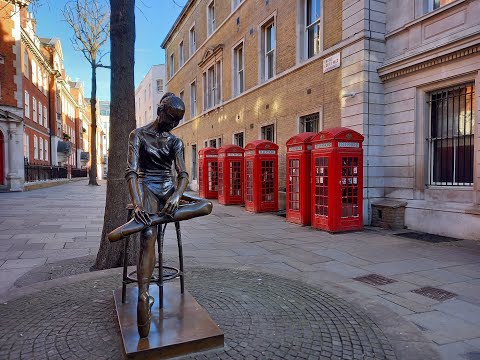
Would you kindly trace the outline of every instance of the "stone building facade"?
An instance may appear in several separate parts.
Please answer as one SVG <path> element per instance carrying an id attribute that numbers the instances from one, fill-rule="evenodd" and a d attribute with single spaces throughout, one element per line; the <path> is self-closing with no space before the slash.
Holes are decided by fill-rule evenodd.
<path id="1" fill-rule="evenodd" d="M 387 9 L 386 49 L 384 65 L 378 70 L 385 87 L 384 162 L 383 166 L 385 198 L 406 201 L 405 222 L 407 227 L 460 238 L 480 239 L 480 155 L 479 118 L 480 52 L 480 1 L 468 0 L 447 1 L 393 0 L 388 2 Z"/>
<path id="2" fill-rule="evenodd" d="M 161 98 L 165 92 L 165 65 L 163 64 L 152 66 L 135 91 L 135 105 L 136 121 L 137 127 L 143 126 L 155 120 L 157 111 L 157 108 Z"/>

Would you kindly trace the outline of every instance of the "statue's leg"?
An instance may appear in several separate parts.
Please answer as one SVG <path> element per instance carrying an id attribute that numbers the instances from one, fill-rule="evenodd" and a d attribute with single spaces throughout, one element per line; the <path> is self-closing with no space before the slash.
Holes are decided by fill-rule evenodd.
<path id="1" fill-rule="evenodd" d="M 139 259 L 137 265 L 138 292 L 137 315 L 137 324 L 140 337 L 147 337 L 150 329 L 151 307 L 153 304 L 153 299 L 149 294 L 149 286 L 155 263 L 155 248 L 157 232 L 157 226 L 146 227 L 141 233 L 140 242 Z"/>

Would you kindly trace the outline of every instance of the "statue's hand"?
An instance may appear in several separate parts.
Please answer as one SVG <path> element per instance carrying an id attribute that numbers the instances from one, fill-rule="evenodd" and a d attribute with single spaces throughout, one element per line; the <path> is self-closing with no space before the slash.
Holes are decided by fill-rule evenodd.
<path id="1" fill-rule="evenodd" d="M 134 213 L 134 217 L 136 222 L 138 223 L 142 223 L 145 225 L 149 226 L 151 225 L 151 221 L 150 217 L 148 213 L 144 211 L 143 206 L 139 205 L 138 204 L 135 208 Z"/>
<path id="2" fill-rule="evenodd" d="M 167 201 L 162 211 L 162 212 L 166 214 L 166 215 L 173 216 L 175 212 L 178 208 L 180 202 L 181 196 L 177 194 L 173 194 Z"/>

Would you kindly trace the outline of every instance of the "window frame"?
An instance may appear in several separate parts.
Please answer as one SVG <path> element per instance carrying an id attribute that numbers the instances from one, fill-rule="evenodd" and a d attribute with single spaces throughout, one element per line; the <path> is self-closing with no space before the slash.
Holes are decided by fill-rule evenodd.
<path id="1" fill-rule="evenodd" d="M 30 119 L 30 95 L 28 91 L 26 90 L 25 89 L 24 96 L 24 113 L 26 118 Z"/>
<path id="2" fill-rule="evenodd" d="M 243 38 L 242 40 L 235 44 L 232 49 L 233 77 L 232 87 L 232 92 L 234 96 L 238 96 L 245 91 L 245 42 Z M 238 53 L 241 48 L 242 53 L 241 56 L 242 69 L 240 70 L 238 67 L 239 60 Z"/>
<path id="3" fill-rule="evenodd" d="M 215 20 L 216 14 L 216 7 L 215 0 L 213 0 L 208 3 L 206 7 L 207 15 L 207 38 L 209 37 L 215 32 L 216 28 L 216 18 Z"/>
<path id="4" fill-rule="evenodd" d="M 222 104 L 223 102 L 222 97 L 223 93 L 222 89 L 223 85 L 222 71 L 223 67 L 223 59 L 216 59 L 206 66 L 202 74 L 203 86 L 203 111 L 208 111 Z M 213 84 L 210 83 L 213 78 Z M 211 74 L 213 74 L 211 79 Z"/>
<path id="5" fill-rule="evenodd" d="M 39 100 L 38 103 L 38 123 L 43 126 L 43 106 Z"/>
<path id="6" fill-rule="evenodd" d="M 273 121 L 273 123 L 268 123 L 263 125 L 259 127 L 260 136 L 259 136 L 261 140 L 268 140 L 273 142 L 274 143 L 275 143 L 276 137 L 276 125 Z M 273 127 L 272 134 L 273 138 L 274 139 L 270 140 L 264 137 L 264 132 L 266 135 L 266 131 L 268 127 Z"/>
<path id="7" fill-rule="evenodd" d="M 35 97 L 33 95 L 32 97 L 32 119 L 34 122 L 38 122 L 37 113 L 37 101 Z"/>
<path id="8" fill-rule="evenodd" d="M 472 189 L 475 183 L 475 153 L 479 150 L 475 148 L 475 134 L 477 111 L 478 104 L 476 103 L 478 95 L 476 85 L 474 80 L 468 80 L 454 83 L 446 83 L 436 87 L 424 90 L 424 98 L 426 102 L 426 106 L 424 118 L 425 134 L 424 138 L 425 154 L 425 172 L 424 183 L 427 188 L 437 188 L 453 190 L 462 189 Z M 452 126 L 452 136 L 450 137 L 447 128 L 447 136 L 445 137 L 440 133 L 440 139 L 432 137 L 432 115 L 431 96 L 436 93 L 447 92 L 456 88 L 472 86 L 471 101 L 471 109 L 473 113 L 471 117 L 472 122 L 471 127 L 471 134 L 463 136 L 470 136 L 474 139 L 469 141 L 469 145 L 473 147 L 471 159 L 472 163 L 472 183 L 455 182 L 456 171 L 458 167 L 455 163 L 456 159 L 456 149 L 460 144 L 460 140 L 454 141 L 461 135 L 455 136 Z M 452 181 L 434 181 L 435 176 L 434 171 L 435 156 L 434 151 L 434 142 L 439 140 L 442 141 L 447 141 L 451 140 L 453 145 L 452 154 Z M 440 160 L 440 166 L 443 166 L 442 157 Z M 443 123 L 440 130 L 443 131 Z M 448 111 L 448 100 L 447 102 L 447 113 Z M 442 121 L 444 120 L 442 112 Z"/>
<path id="9" fill-rule="evenodd" d="M 189 55 L 190 57 L 195 53 L 197 49 L 196 42 L 197 40 L 195 23 L 193 23 L 193 24 L 189 29 Z M 192 40 L 193 38 L 193 42 Z"/>
<path id="10" fill-rule="evenodd" d="M 25 131 L 24 134 L 24 138 L 23 136 L 24 146 L 24 159 L 25 157 L 28 163 L 30 160 L 30 156 L 29 151 L 30 147 L 29 140 L 29 133 L 28 135 Z"/>
<path id="11" fill-rule="evenodd" d="M 42 161 L 44 160 L 44 147 L 43 138 L 41 137 L 39 137 L 39 152 L 38 150 L 39 156 L 39 160 Z"/>
<path id="12" fill-rule="evenodd" d="M 197 104 L 198 91 L 197 87 L 197 83 L 196 79 L 190 83 L 190 117 L 191 119 L 195 117 L 196 116 Z M 195 89 L 194 93 L 193 91 L 192 93 L 192 89 Z M 195 96 L 192 95 L 194 94 Z"/>
<path id="13" fill-rule="evenodd" d="M 173 51 L 170 55 L 170 65 L 169 72 L 170 78 L 174 78 L 173 77 L 175 74 L 175 62 L 174 53 Z"/>
<path id="14" fill-rule="evenodd" d="M 306 132 L 303 127 L 303 130 L 302 127 L 302 118 L 305 118 L 313 115 L 318 114 L 318 119 L 317 128 L 318 128 L 316 132 L 322 131 L 323 129 L 323 114 L 321 106 L 320 108 L 316 109 L 310 109 L 310 110 L 299 113 L 297 117 L 297 132 L 300 133 Z"/>
<path id="15" fill-rule="evenodd" d="M 179 97 L 182 101 L 183 103 L 185 99 L 185 90 L 183 89 L 179 91 Z M 184 114 L 182 118 L 179 123 L 181 124 L 185 122 L 185 111 Z"/>
<path id="16" fill-rule="evenodd" d="M 49 149 L 48 151 L 49 143 L 47 139 L 44 139 L 44 159 L 45 161 L 49 161 L 48 154 L 49 156 Z"/>
<path id="17" fill-rule="evenodd" d="M 268 16 L 263 22 L 259 24 L 258 28 L 259 32 L 259 56 L 260 56 L 258 64 L 259 67 L 258 71 L 259 77 L 259 82 L 262 83 L 266 82 L 276 77 L 276 73 L 277 41 L 277 31 L 276 10 L 273 14 Z M 274 29 L 274 33 L 273 40 L 274 47 L 267 53 L 267 29 L 273 25 Z M 269 65 L 267 61 L 269 53 L 273 53 L 272 59 L 272 76 L 267 78 L 268 71 L 267 66 Z"/>
<path id="18" fill-rule="evenodd" d="M 44 127 L 47 128 L 48 128 L 48 111 L 46 106 L 43 106 L 43 117 Z"/>
<path id="19" fill-rule="evenodd" d="M 179 43 L 178 48 L 179 46 L 178 52 L 179 50 L 179 69 L 183 66 L 185 62 L 184 51 L 184 42 L 183 40 Z"/>
<path id="20" fill-rule="evenodd" d="M 30 79 L 30 71 L 31 67 L 29 58 L 28 53 L 28 52 L 25 48 L 24 53 L 24 65 L 23 63 L 24 69 L 24 74 L 27 79 Z"/>
<path id="21" fill-rule="evenodd" d="M 245 143 L 245 131 L 238 131 L 240 132 L 233 133 L 232 136 L 232 142 L 234 145 L 241 146 L 243 148 L 244 148 L 246 144 Z M 238 144 L 237 141 L 237 135 L 241 135 L 240 134 L 242 135 L 242 145 Z"/>
<path id="22" fill-rule="evenodd" d="M 34 160 L 38 160 L 38 139 L 37 135 L 34 134 L 33 138 L 34 154 Z"/>
<path id="23" fill-rule="evenodd" d="M 426 0 L 428 1 L 427 6 L 427 11 L 430 12 L 437 10 L 452 3 L 456 1 L 457 0 L 452 0 L 446 4 L 443 5 L 439 4 L 439 6 L 437 7 L 435 7 L 435 4 L 437 0 Z M 440 0 L 439 0 L 439 2 L 442 1 Z"/>
<path id="24" fill-rule="evenodd" d="M 156 80 L 156 85 L 157 93 L 160 93 L 164 91 L 164 84 L 163 79 L 160 78 Z M 159 91 L 159 83 L 161 88 Z"/>

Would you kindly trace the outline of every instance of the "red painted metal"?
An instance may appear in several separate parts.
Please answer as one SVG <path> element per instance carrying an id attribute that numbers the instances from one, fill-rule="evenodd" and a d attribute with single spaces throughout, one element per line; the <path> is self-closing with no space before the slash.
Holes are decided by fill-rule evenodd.
<path id="1" fill-rule="evenodd" d="M 208 199 L 217 199 L 218 195 L 218 150 L 215 148 L 208 147 L 198 151 L 199 157 L 198 156 L 199 168 L 199 179 L 199 193 L 200 197 Z"/>
<path id="2" fill-rule="evenodd" d="M 289 139 L 286 144 L 287 148 L 286 159 L 286 218 L 288 222 L 304 225 L 310 225 L 311 221 L 311 148 L 312 150 L 311 140 L 317 134 L 312 132 L 306 132 L 294 136 Z"/>
<path id="3" fill-rule="evenodd" d="M 245 146 L 245 210 L 253 212 L 267 212 L 278 211 L 278 145 L 272 142 L 265 140 L 257 140 L 250 143 Z"/>
<path id="4" fill-rule="evenodd" d="M 362 144 L 364 137 L 351 129 L 339 127 L 322 131 L 312 138 L 312 162 L 311 166 L 312 176 L 311 198 L 312 214 L 312 227 L 332 232 L 359 230 L 363 229 L 363 153 Z"/>
<path id="5" fill-rule="evenodd" d="M 239 204 L 243 204 L 244 200 L 244 149 L 236 145 L 224 145 L 218 149 L 218 177 L 219 181 L 218 192 L 218 200 L 220 204 L 228 205 Z"/>

